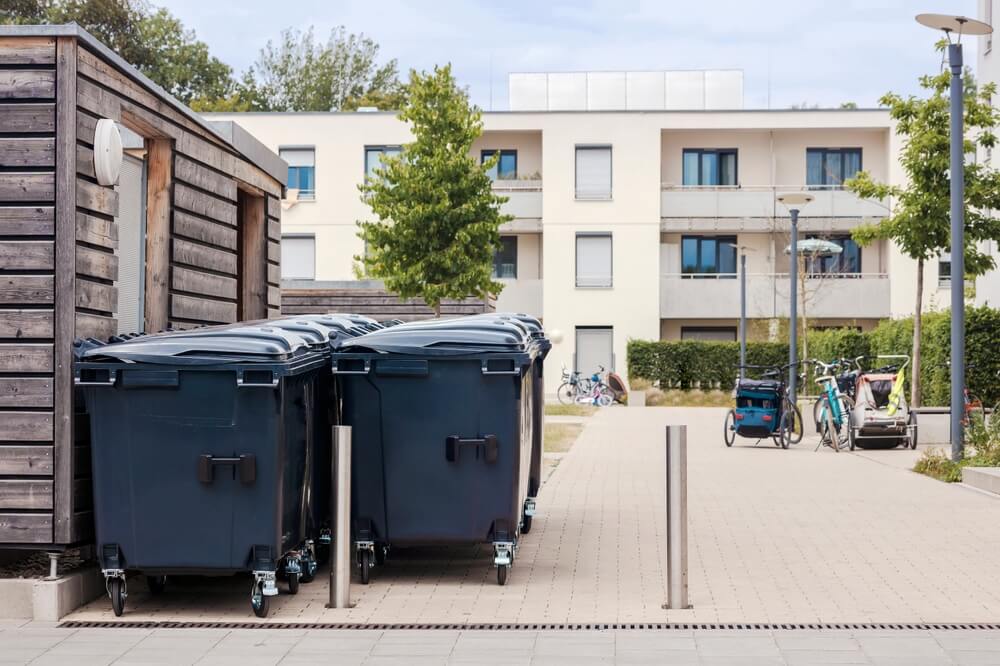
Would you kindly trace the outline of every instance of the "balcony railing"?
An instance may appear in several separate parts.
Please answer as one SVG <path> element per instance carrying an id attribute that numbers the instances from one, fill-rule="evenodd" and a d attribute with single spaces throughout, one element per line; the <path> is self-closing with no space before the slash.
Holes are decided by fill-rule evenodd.
<path id="1" fill-rule="evenodd" d="M 505 286 L 497 298 L 496 305 L 497 311 L 526 313 L 539 318 L 543 317 L 542 306 L 543 302 L 542 291 L 542 279 L 504 279 L 499 279 Z"/>
<path id="2" fill-rule="evenodd" d="M 890 296 L 888 275 L 881 273 L 833 273 L 812 275 L 806 278 L 805 297 L 805 309 L 808 317 L 846 319 L 884 318 L 890 316 Z M 660 306 L 661 318 L 735 319 L 740 315 L 740 285 L 737 273 L 711 275 L 663 274 L 660 280 Z M 790 277 L 788 273 L 747 273 L 747 317 L 752 318 L 789 317 Z"/>
<path id="3" fill-rule="evenodd" d="M 834 187 L 774 186 L 759 187 L 717 186 L 710 187 L 663 184 L 661 188 L 661 218 L 764 218 L 787 217 L 787 208 L 777 202 L 777 195 L 790 192 L 807 192 L 815 198 L 812 202 L 801 207 L 800 216 L 804 218 L 869 217 L 883 217 L 890 212 L 886 202 L 879 200 L 861 199 L 849 191 Z"/>
<path id="4" fill-rule="evenodd" d="M 542 180 L 512 180 L 494 180 L 493 185 L 493 191 L 509 199 L 502 207 L 502 212 L 513 216 L 518 219 L 542 219 Z"/>

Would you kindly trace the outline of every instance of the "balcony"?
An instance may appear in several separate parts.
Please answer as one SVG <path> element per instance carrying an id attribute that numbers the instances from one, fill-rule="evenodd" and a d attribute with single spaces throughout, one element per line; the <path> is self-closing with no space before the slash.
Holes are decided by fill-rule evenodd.
<path id="1" fill-rule="evenodd" d="M 661 190 L 661 217 L 669 219 L 706 219 L 735 218 L 764 220 L 776 217 L 787 217 L 787 210 L 776 201 L 777 194 L 798 191 L 805 191 L 814 196 L 814 201 L 803 207 L 800 214 L 800 218 L 850 218 L 883 217 L 889 212 L 885 201 L 860 199 L 850 192 L 842 189 L 805 188 L 801 186 L 751 187 L 708 187 L 664 185 Z"/>
<path id="2" fill-rule="evenodd" d="M 502 212 L 512 216 L 517 220 L 523 219 L 532 220 L 540 220 L 542 216 L 542 180 L 498 180 L 493 182 L 493 190 L 496 194 L 507 197 L 508 201 L 501 207 Z"/>
<path id="3" fill-rule="evenodd" d="M 541 279 L 500 279 L 499 281 L 505 285 L 503 290 L 496 299 L 496 311 L 525 313 L 540 318 L 542 317 L 543 293 Z"/>
<path id="4" fill-rule="evenodd" d="M 854 273 L 811 277 L 806 280 L 805 314 L 810 318 L 861 319 L 884 318 L 890 316 L 890 293 L 888 275 L 879 273 Z M 737 319 L 740 315 L 740 284 L 737 274 L 724 274 L 694 278 L 686 275 L 666 274 L 660 278 L 660 318 L 681 319 Z M 747 317 L 752 319 L 783 317 L 789 317 L 789 275 L 785 273 L 747 273 Z"/>

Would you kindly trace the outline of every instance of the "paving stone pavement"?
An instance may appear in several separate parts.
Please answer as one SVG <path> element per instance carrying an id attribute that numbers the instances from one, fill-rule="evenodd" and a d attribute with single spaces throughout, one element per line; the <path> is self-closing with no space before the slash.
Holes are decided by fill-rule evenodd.
<path id="1" fill-rule="evenodd" d="M 740 665 L 868 664 L 877 666 L 976 665 L 1000 663 L 1000 631 L 723 631 L 674 629 L 655 631 L 513 631 L 261 629 L 65 629 L 47 623 L 0 623 L 0 664 L 105 666 L 174 665 L 223 666 L 293 666 L 307 664 L 393 666 L 470 664 L 516 666 L 635 664 Z"/>
<path id="2" fill-rule="evenodd" d="M 785 452 L 771 443 L 740 440 L 729 450 L 722 443 L 723 410 L 700 408 L 609 408 L 588 419 L 581 437 L 543 486 L 533 530 L 523 536 L 509 583 L 497 587 L 489 548 L 422 549 L 395 553 L 387 566 L 374 569 L 371 586 L 352 585 L 353 609 L 326 610 L 326 580 L 322 575 L 293 597 L 283 593 L 273 601 L 269 621 L 348 623 L 503 623 L 758 622 L 764 623 L 989 622 L 1000 620 L 1000 577 L 994 575 L 1000 560 L 1000 499 L 909 472 L 915 453 L 898 450 L 848 454 L 814 450 L 809 440 Z M 664 425 L 688 424 L 691 610 L 663 610 L 665 552 Z M 141 580 L 132 580 L 125 620 L 196 621 L 201 620 L 252 621 L 246 578 L 182 581 L 160 597 L 149 597 Z M 70 616 L 74 620 L 113 620 L 108 600 L 102 597 Z"/>

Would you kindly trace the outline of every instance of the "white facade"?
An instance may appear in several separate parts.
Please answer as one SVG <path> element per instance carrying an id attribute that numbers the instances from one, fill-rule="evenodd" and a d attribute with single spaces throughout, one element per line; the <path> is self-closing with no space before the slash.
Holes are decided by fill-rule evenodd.
<path id="1" fill-rule="evenodd" d="M 821 164 L 825 178 L 858 163 L 876 178 L 899 183 L 898 143 L 885 110 L 734 111 L 496 112 L 484 114 L 484 133 L 471 151 L 478 161 L 484 151 L 505 151 L 515 168 L 496 182 L 496 189 L 511 198 L 505 209 L 516 217 L 501 233 L 516 237 L 516 255 L 504 259 L 507 286 L 498 299 L 498 309 L 527 312 L 543 318 L 548 331 L 562 333 L 547 363 L 553 381 L 562 365 L 593 363 L 610 346 L 610 362 L 624 375 L 628 339 L 734 338 L 739 314 L 739 287 L 728 242 L 744 248 L 747 258 L 750 335 L 767 336 L 767 319 L 788 316 L 788 216 L 774 198 L 780 192 L 808 189 L 816 200 L 801 210 L 801 234 L 845 239 L 853 227 L 886 214 L 890 202 L 861 201 L 839 187 L 817 184 L 815 164 Z M 287 204 L 282 217 L 282 235 L 313 238 L 315 280 L 353 280 L 353 257 L 364 252 L 355 223 L 372 215 L 359 199 L 358 185 L 364 180 L 366 150 L 400 145 L 410 139 L 409 130 L 393 113 L 239 114 L 238 122 L 271 149 L 311 147 L 314 151 L 314 198 Z M 890 245 L 879 243 L 862 249 L 852 262 L 808 282 L 806 309 L 812 325 L 850 325 L 868 329 L 879 319 L 913 311 L 915 265 Z M 695 278 L 686 248 L 705 258 L 707 268 Z M 715 176 L 693 184 L 695 160 Z M 937 264 L 928 267 L 927 284 L 937 284 Z M 577 358 L 578 346 L 585 347 L 586 361 Z"/>
<path id="2" fill-rule="evenodd" d="M 998 268 L 990 273 L 976 280 L 976 304 L 987 304 L 993 307 L 1000 307 L 1000 244 L 992 240 L 985 249 L 991 253 Z M 980 84 L 991 82 L 1000 86 L 1000 56 L 993 47 L 994 35 L 978 38 L 976 75 Z M 979 19 L 993 25 L 1000 15 L 1000 0 L 978 0 Z M 998 168 L 997 157 L 982 151 L 976 158 L 983 160 L 993 168 Z M 965 53 L 966 60 L 971 60 L 971 53 Z M 998 102 L 994 95 L 994 107 Z"/>

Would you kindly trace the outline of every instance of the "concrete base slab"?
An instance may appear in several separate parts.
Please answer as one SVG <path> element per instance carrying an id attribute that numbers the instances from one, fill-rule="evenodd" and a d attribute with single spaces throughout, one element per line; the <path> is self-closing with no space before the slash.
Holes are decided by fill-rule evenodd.
<path id="1" fill-rule="evenodd" d="M 1000 468 L 994 467 L 966 467 L 962 469 L 962 482 L 977 489 L 996 494 L 1000 494 Z"/>
<path id="2" fill-rule="evenodd" d="M 55 580 L 33 579 L 0 579 L 0 619 L 32 619 L 38 621 L 57 621 L 105 592 L 103 577 L 97 569 L 92 568 L 73 572 Z"/>

